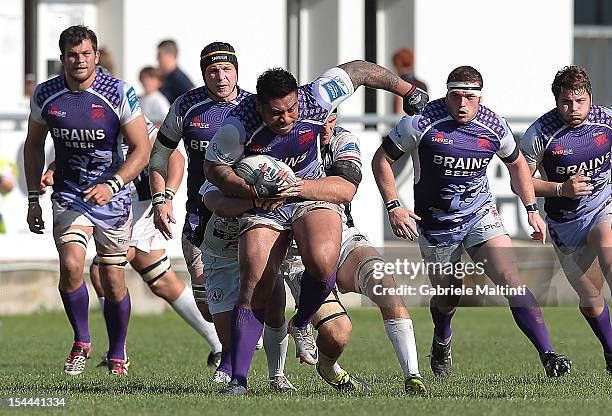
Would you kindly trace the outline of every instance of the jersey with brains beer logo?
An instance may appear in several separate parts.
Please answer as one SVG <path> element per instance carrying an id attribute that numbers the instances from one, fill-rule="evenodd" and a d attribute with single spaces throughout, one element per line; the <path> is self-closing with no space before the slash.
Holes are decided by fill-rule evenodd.
<path id="1" fill-rule="evenodd" d="M 516 152 L 516 144 L 511 131 L 505 120 L 481 104 L 475 118 L 467 123 L 459 124 L 449 114 L 442 98 L 428 104 L 421 115 L 405 117 L 390 131 L 388 136 L 396 154 L 411 153 L 414 165 L 414 178 L 415 212 L 422 218 L 421 227 L 431 230 L 446 230 L 466 224 L 481 212 L 481 208 L 492 201 L 486 172 L 486 168 L 494 155 L 504 159 Z"/>
<path id="2" fill-rule="evenodd" d="M 521 143 L 521 149 L 530 165 L 539 165 L 541 175 L 545 180 L 560 183 L 581 172 L 590 177 L 589 184 L 595 188 L 590 195 L 573 198 L 546 198 L 545 209 L 547 215 L 558 222 L 570 221 L 607 205 L 612 198 L 611 189 L 610 163 L 612 130 L 612 111 L 604 107 L 592 106 L 585 122 L 575 128 L 564 123 L 555 108 L 542 116 L 532 124 L 525 134 Z"/>
<path id="3" fill-rule="evenodd" d="M 82 212 L 97 225 L 104 228 L 121 226 L 128 218 L 131 203 L 129 186 L 125 187 L 115 194 L 108 204 L 101 206 L 83 202 L 82 195 L 87 188 L 106 181 L 116 173 L 123 162 L 121 127 L 142 114 L 135 91 L 132 87 L 123 81 L 97 71 L 93 84 L 85 91 L 72 91 L 67 88 L 64 76 L 60 75 L 41 84 L 36 89 L 31 100 L 31 119 L 47 127 L 54 141 L 56 169 L 54 176 L 54 193 L 52 197 L 60 206 Z"/>

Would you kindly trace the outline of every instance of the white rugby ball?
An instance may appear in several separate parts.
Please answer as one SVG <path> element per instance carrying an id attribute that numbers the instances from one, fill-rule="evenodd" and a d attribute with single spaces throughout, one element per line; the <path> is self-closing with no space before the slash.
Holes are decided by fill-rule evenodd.
<path id="1" fill-rule="evenodd" d="M 253 155 L 242 158 L 234 167 L 236 174 L 245 180 L 250 185 L 254 184 L 257 177 L 257 171 L 262 169 L 264 165 L 267 166 L 264 176 L 265 180 L 270 181 L 274 181 L 278 179 L 279 170 L 284 169 L 288 174 L 287 178 L 283 181 L 278 183 L 278 185 L 282 185 L 295 183 L 296 177 L 292 169 L 285 163 L 268 155 Z"/>

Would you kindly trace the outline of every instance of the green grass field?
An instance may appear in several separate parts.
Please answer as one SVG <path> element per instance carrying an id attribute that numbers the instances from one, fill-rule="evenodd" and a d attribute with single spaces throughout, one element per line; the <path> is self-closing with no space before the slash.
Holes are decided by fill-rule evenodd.
<path id="1" fill-rule="evenodd" d="M 98 311 L 93 312 L 90 321 L 94 345 L 94 356 L 82 376 L 72 377 L 62 375 L 62 365 L 71 343 L 71 331 L 63 313 L 42 313 L 28 316 L 0 317 L 0 336 L 2 351 L 0 366 L 0 397 L 4 397 L 0 414 L 19 414 L 23 409 L 7 409 L 6 397 L 69 397 L 67 412 L 77 414 L 199 414 L 246 414 L 250 416 L 282 414 L 372 415 L 509 414 L 567 415 L 572 414 L 605 414 L 612 411 L 612 377 L 605 373 L 601 348 L 576 308 L 548 308 L 544 310 L 557 350 L 570 356 L 574 364 L 573 374 L 558 380 L 547 379 L 534 351 L 515 325 L 508 310 L 500 308 L 464 308 L 454 317 L 454 374 L 447 380 L 433 379 L 427 357 L 432 329 L 428 309 L 413 309 L 421 370 L 427 381 L 432 397 L 414 398 L 404 395 L 401 372 L 377 311 L 373 309 L 351 310 L 354 330 L 351 342 L 340 361 L 344 367 L 368 380 L 375 389 L 371 394 L 341 395 L 321 381 L 312 367 L 298 365 L 296 359 L 288 358 L 286 372 L 300 392 L 291 396 L 276 396 L 268 390 L 264 351 L 257 352 L 250 376 L 250 395 L 245 398 L 222 398 L 217 396 L 218 387 L 207 380 L 211 372 L 206 366 L 207 347 L 172 311 L 160 316 L 132 317 L 127 347 L 132 361 L 129 378 L 108 377 L 104 370 L 94 367 L 107 345 L 103 321 Z M 39 409 L 36 413 L 62 412 L 63 410 Z M 289 356 L 295 352 L 290 341 Z"/>

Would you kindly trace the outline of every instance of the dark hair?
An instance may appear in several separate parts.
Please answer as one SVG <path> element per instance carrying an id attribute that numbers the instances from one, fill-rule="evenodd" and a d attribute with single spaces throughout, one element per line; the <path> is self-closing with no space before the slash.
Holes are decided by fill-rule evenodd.
<path id="1" fill-rule="evenodd" d="M 461 66 L 452 70 L 447 79 L 447 83 L 452 82 L 473 82 L 477 83 L 482 89 L 483 85 L 483 79 L 481 74 L 476 69 L 471 66 Z"/>
<path id="2" fill-rule="evenodd" d="M 260 103 L 266 103 L 273 99 L 281 98 L 285 97 L 291 93 L 297 91 L 298 87 L 295 77 L 289 72 L 281 68 L 272 68 L 261 74 L 258 78 L 256 87 L 257 99 Z"/>
<path id="3" fill-rule="evenodd" d="M 557 99 L 562 91 L 568 91 L 572 92 L 585 91 L 590 95 L 592 94 L 592 89 L 590 80 L 584 68 L 573 65 L 571 66 L 567 66 L 556 73 L 551 89 L 554 95 L 555 99 Z"/>
<path id="4" fill-rule="evenodd" d="M 139 79 L 140 81 L 144 77 L 156 78 L 161 80 L 162 76 L 160 70 L 157 68 L 150 66 L 146 66 L 141 69 L 139 75 Z"/>
<path id="5" fill-rule="evenodd" d="M 83 25 L 74 25 L 66 29 L 60 34 L 59 43 L 59 47 L 61 54 L 64 54 L 67 48 L 79 45 L 85 40 L 90 40 L 95 53 L 98 50 L 97 37 L 94 31 Z"/>
<path id="6" fill-rule="evenodd" d="M 157 48 L 162 50 L 166 53 L 168 53 L 176 57 L 178 54 L 178 49 L 177 45 L 175 41 L 171 39 L 165 39 L 167 40 L 163 40 L 158 44 Z"/>
<path id="7" fill-rule="evenodd" d="M 205 46 L 202 50 L 200 56 L 200 67 L 203 74 L 207 67 L 218 62 L 228 62 L 235 66 L 236 72 L 238 69 L 238 63 L 234 48 L 230 43 L 217 41 Z"/>

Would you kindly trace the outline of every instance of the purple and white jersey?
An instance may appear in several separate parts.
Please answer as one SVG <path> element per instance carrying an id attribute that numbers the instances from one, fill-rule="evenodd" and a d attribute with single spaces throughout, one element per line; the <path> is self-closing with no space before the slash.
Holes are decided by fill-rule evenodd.
<path id="1" fill-rule="evenodd" d="M 203 86 L 187 92 L 177 98 L 171 107 L 163 123 L 160 128 L 160 132 L 176 143 L 183 139 L 188 158 L 187 195 L 186 209 L 188 213 L 196 214 L 201 203 L 199 192 L 200 187 L 205 180 L 204 163 L 206 148 L 228 114 L 241 102 L 253 94 L 239 88 L 239 94 L 234 100 L 227 102 L 218 102 L 210 98 L 207 88 Z"/>
<path id="2" fill-rule="evenodd" d="M 580 171 L 591 179 L 588 183 L 594 187 L 591 195 L 574 198 L 545 198 L 545 211 L 548 217 L 557 222 L 567 222 L 601 209 L 607 205 L 612 198 L 611 187 L 610 162 L 612 131 L 612 110 L 598 106 L 592 106 L 586 121 L 577 127 L 572 127 L 564 123 L 555 108 L 542 116 L 529 127 L 521 142 L 521 149 L 530 165 L 536 165 L 543 179 L 552 182 L 563 182 Z"/>
<path id="3" fill-rule="evenodd" d="M 232 165 L 245 156 L 263 154 L 269 155 L 283 161 L 292 168 L 297 176 L 307 179 L 316 179 L 324 176 L 322 165 L 318 157 L 317 138 L 328 116 L 337 106 L 354 92 L 354 86 L 348 74 L 338 67 L 328 70 L 311 83 L 298 87 L 298 118 L 294 127 L 288 135 L 280 136 L 269 130 L 255 109 L 256 95 L 246 99 L 229 114 L 218 134 L 215 135 L 206 153 L 206 160 Z"/>
<path id="4" fill-rule="evenodd" d="M 37 86 L 31 100 L 31 119 L 47 127 L 54 141 L 56 166 L 52 198 L 65 208 L 78 210 L 87 216 L 98 226 L 105 228 L 121 226 L 128 219 L 131 201 L 129 184 L 116 193 L 108 204 L 101 206 L 83 202 L 83 192 L 90 187 L 104 182 L 116 173 L 124 160 L 122 145 L 121 127 L 141 115 L 141 109 L 134 89 L 123 81 L 96 71 L 96 77 L 91 87 L 83 91 L 72 91 L 68 89 L 63 75 L 51 79 Z"/>
<path id="5" fill-rule="evenodd" d="M 438 231 L 455 229 L 486 213 L 482 208 L 493 200 L 487 179 L 486 168 L 494 155 L 504 158 L 511 156 L 516 151 L 516 144 L 511 131 L 505 120 L 481 104 L 474 119 L 464 124 L 457 123 L 449 114 L 443 99 L 438 99 L 428 104 L 421 115 L 404 117 L 387 135 L 400 153 L 411 153 L 414 167 L 414 186 L 415 212 L 423 219 L 418 223 L 427 235 L 427 230 Z"/>

